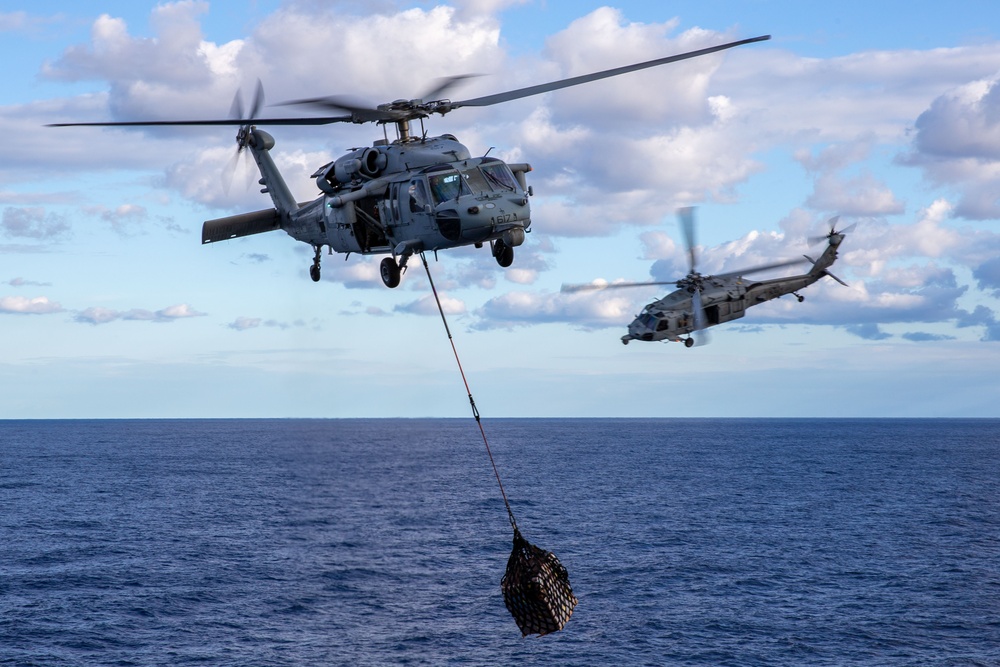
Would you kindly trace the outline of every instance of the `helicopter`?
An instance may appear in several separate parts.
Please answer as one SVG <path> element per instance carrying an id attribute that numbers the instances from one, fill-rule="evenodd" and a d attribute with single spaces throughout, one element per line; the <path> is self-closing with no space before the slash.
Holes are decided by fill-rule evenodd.
<path id="1" fill-rule="evenodd" d="M 230 166 L 234 171 L 238 157 L 249 149 L 260 173 L 261 193 L 270 194 L 272 208 L 205 221 L 202 228 L 203 245 L 280 229 L 315 250 L 309 273 L 314 283 L 321 279 L 321 252 L 325 245 L 330 253 L 389 254 L 380 263 L 380 278 L 389 289 L 398 286 L 409 258 L 414 254 L 469 245 L 481 248 L 488 243 L 496 263 L 505 268 L 513 264 L 515 247 L 522 245 L 531 225 L 529 198 L 534 194 L 525 177 L 532 169 L 529 163 L 508 163 L 487 154 L 476 158 L 452 133 L 428 138 L 423 121 L 434 113 L 442 115 L 463 107 L 484 107 L 709 54 L 746 44 L 771 39 L 765 35 L 497 94 L 457 101 L 444 98 L 445 92 L 471 75 L 447 77 L 418 99 L 401 99 L 371 108 L 340 96 L 293 100 L 278 105 L 309 107 L 338 115 L 280 118 L 258 118 L 264 103 L 263 84 L 258 80 L 253 100 L 245 113 L 240 90 L 236 94 L 227 120 L 85 122 L 55 123 L 49 127 L 99 126 L 103 127 L 194 126 L 238 126 L 236 154 Z M 274 137 L 257 126 L 322 125 L 341 122 L 381 124 L 384 136 L 368 147 L 355 148 L 311 174 L 322 194 L 311 202 L 297 203 L 269 153 L 275 145 Z M 390 141 L 387 125 L 395 126 L 395 138 Z M 421 123 L 419 133 L 415 132 L 414 121 Z"/>
<path id="2" fill-rule="evenodd" d="M 831 227 L 828 234 L 810 239 L 811 244 L 826 240 L 827 246 L 816 261 L 806 255 L 799 259 L 781 261 L 751 268 L 714 275 L 702 275 L 696 269 L 694 210 L 691 206 L 677 210 L 685 238 L 690 268 L 688 275 L 680 280 L 602 284 L 563 285 L 561 291 L 565 293 L 656 285 L 676 285 L 679 289 L 645 306 L 628 327 L 628 333 L 620 338 L 626 346 L 631 340 L 684 342 L 685 348 L 708 343 L 706 328 L 743 317 L 748 308 L 788 294 L 794 295 L 800 303 L 805 300 L 799 291 L 826 276 L 847 287 L 845 282 L 828 271 L 838 257 L 837 250 L 848 232 L 856 225 L 837 231 L 835 226 L 840 217 L 831 218 L 827 224 Z M 743 276 L 768 270 L 811 263 L 811 269 L 804 274 L 758 281 L 745 280 Z"/>

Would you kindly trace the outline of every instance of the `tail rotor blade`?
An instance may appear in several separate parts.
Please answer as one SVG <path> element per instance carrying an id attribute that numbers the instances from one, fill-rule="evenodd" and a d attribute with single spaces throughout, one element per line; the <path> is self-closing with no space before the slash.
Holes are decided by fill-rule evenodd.
<path id="1" fill-rule="evenodd" d="M 240 154 L 239 150 L 234 152 L 222 171 L 222 186 L 225 194 L 228 196 L 230 191 L 239 160 Z"/>
<path id="2" fill-rule="evenodd" d="M 236 120 L 244 120 L 244 114 L 241 88 L 236 90 L 229 114 L 229 118 Z"/>
<path id="3" fill-rule="evenodd" d="M 256 85 L 254 96 L 251 108 L 249 114 L 246 118 L 248 121 L 252 121 L 258 116 L 261 109 L 264 105 L 264 92 L 261 80 L 258 77 Z"/>

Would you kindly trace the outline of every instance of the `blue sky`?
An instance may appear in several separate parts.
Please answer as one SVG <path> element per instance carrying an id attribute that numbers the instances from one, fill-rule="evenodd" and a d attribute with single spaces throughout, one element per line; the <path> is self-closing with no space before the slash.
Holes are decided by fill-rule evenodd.
<path id="1" fill-rule="evenodd" d="M 51 122 L 226 117 L 235 91 L 261 79 L 270 102 L 340 93 L 376 103 L 417 95 L 439 76 L 478 73 L 454 98 L 474 97 L 761 34 L 774 38 L 714 56 L 484 109 L 467 108 L 428 122 L 430 133 L 455 133 L 471 150 L 533 164 L 533 230 L 506 271 L 481 250 L 444 251 L 431 266 L 482 416 L 810 416 L 995 417 L 1000 399 L 1000 85 L 999 10 L 993 2 L 963 2 L 961 12 L 933 2 L 846 2 L 824 7 L 789 1 L 621 3 L 476 0 L 449 2 L 251 2 L 0 3 L 0 54 L 8 64 L 0 109 L 6 151 L 0 170 L 0 418 L 469 416 L 467 399 L 420 265 L 415 262 L 398 289 L 388 291 L 377 277 L 377 258 L 325 256 L 323 281 L 309 281 L 310 248 L 278 232 L 201 247 L 201 221 L 271 205 L 239 176 L 227 195 L 220 177 L 234 149 L 232 131 L 223 129 L 123 130 L 43 127 Z M 688 349 L 674 343 L 621 345 L 618 338 L 656 289 L 567 295 L 560 284 L 605 280 L 677 279 L 687 270 L 674 210 L 697 205 L 702 272 L 716 272 L 812 252 L 806 242 L 834 215 L 855 227 L 833 269 L 850 287 L 826 279 L 806 290 L 804 304 L 787 298 L 753 308 L 744 319 L 714 329 L 710 346 Z M 274 128 L 276 161 L 301 200 L 319 194 L 308 174 L 347 149 L 381 137 L 377 126 Z"/>

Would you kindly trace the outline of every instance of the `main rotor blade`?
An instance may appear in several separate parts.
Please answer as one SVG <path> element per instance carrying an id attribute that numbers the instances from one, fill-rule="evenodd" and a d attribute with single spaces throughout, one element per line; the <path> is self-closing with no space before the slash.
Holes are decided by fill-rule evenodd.
<path id="1" fill-rule="evenodd" d="M 768 270 L 791 266 L 809 264 L 809 259 L 798 258 L 796 259 L 786 260 L 757 266 L 735 271 L 731 271 L 711 276 L 706 276 L 706 278 L 727 278 L 737 276 L 741 276 Z"/>
<path id="2" fill-rule="evenodd" d="M 51 123 L 45 127 L 141 127 L 172 126 L 241 126 L 247 124 L 247 119 L 215 119 L 213 120 L 154 121 L 118 121 L 96 122 Z M 321 125 L 342 122 L 353 122 L 353 116 L 331 116 L 326 117 L 270 118 L 256 118 L 252 120 L 252 125 Z"/>
<path id="3" fill-rule="evenodd" d="M 769 40 L 771 35 L 764 35 L 658 59 L 551 82 L 510 91 L 452 103 L 451 109 L 469 106 L 483 107 L 553 91 L 594 81 L 713 53 L 749 43 Z"/>
<path id="4" fill-rule="evenodd" d="M 676 285 L 678 281 L 654 281 L 652 282 L 635 282 L 606 284 L 604 285 L 591 283 L 583 284 L 563 284 L 560 291 L 563 293 L 571 293 L 589 291 L 595 291 L 609 289 L 626 288 L 650 286 Z"/>
<path id="5" fill-rule="evenodd" d="M 688 252 L 689 260 L 689 272 L 694 273 L 697 265 L 695 248 L 696 246 L 696 236 L 694 218 L 694 207 L 683 207 L 678 209 L 678 213 Z"/>
<path id="6" fill-rule="evenodd" d="M 420 100 L 431 101 L 442 99 L 447 91 L 451 89 L 464 80 L 481 76 L 480 74 L 466 74 L 464 75 L 456 75 L 448 77 L 444 77 L 436 80 L 434 87 L 427 91 L 421 96 Z"/>
<path id="7" fill-rule="evenodd" d="M 692 307 L 695 325 L 694 328 L 694 338 L 696 346 L 704 345 L 708 343 L 708 334 L 706 330 L 707 326 L 704 313 L 700 289 L 696 289 L 692 297 Z"/>
<path id="8" fill-rule="evenodd" d="M 297 99 L 279 103 L 274 106 L 306 106 L 324 110 L 345 111 L 351 114 L 351 118 L 356 122 L 363 122 L 394 121 L 407 115 L 396 111 L 382 110 L 368 106 L 347 97 L 337 96 L 326 96 L 322 97 Z"/>

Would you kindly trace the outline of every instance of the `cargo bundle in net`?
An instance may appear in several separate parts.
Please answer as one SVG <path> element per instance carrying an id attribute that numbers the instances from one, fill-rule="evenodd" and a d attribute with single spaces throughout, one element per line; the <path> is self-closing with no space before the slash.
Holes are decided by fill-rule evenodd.
<path id="1" fill-rule="evenodd" d="M 554 554 L 531 544 L 523 538 L 516 526 L 514 530 L 513 547 L 501 585 L 505 604 L 524 636 L 531 634 L 544 635 L 562 629 L 571 616 L 578 601 L 573 594 L 567 571 Z"/>

